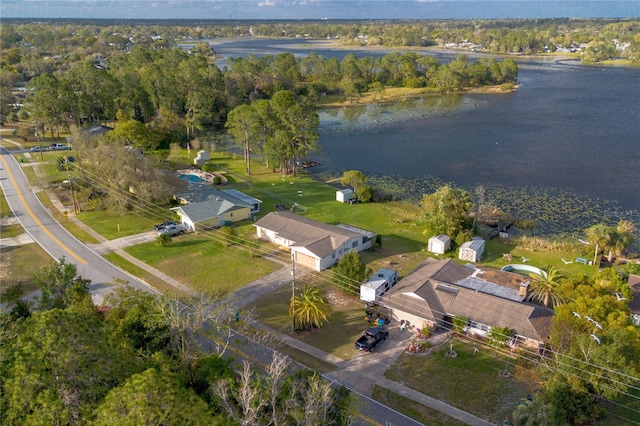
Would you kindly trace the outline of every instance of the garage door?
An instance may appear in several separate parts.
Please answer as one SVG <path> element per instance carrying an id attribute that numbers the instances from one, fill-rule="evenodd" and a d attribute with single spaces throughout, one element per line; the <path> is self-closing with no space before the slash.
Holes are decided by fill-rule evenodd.
<path id="1" fill-rule="evenodd" d="M 300 252 L 296 252 L 296 263 L 300 265 L 305 266 L 314 270 L 316 270 L 316 259 L 313 257 L 306 254 Z"/>

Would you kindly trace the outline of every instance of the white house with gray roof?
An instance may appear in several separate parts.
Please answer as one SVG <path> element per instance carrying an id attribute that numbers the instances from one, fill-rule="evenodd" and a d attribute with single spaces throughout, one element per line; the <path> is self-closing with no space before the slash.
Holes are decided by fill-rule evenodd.
<path id="1" fill-rule="evenodd" d="M 209 187 L 206 191 L 206 195 L 201 193 L 197 201 L 187 203 L 170 209 L 180 216 L 181 222 L 192 230 L 207 229 L 214 228 L 242 220 L 251 219 L 253 212 L 254 204 L 253 200 L 260 201 L 251 197 L 245 195 L 244 199 L 238 198 L 230 193 L 224 191 L 220 191 Z M 181 201 L 185 201 L 184 197 L 181 197 Z M 250 197 L 251 201 L 246 200 Z"/>
<path id="2" fill-rule="evenodd" d="M 280 212 L 271 212 L 255 223 L 257 237 L 290 249 L 294 260 L 298 264 L 319 271 L 329 268 L 334 264 L 345 254 L 352 250 L 360 251 L 371 248 L 376 236 L 374 233 L 347 225 L 332 225 L 313 220 L 290 212 L 284 211 Z"/>

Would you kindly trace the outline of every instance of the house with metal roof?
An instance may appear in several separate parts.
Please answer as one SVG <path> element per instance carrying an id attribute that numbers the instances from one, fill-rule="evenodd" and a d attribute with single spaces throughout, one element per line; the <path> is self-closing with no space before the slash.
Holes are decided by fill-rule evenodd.
<path id="1" fill-rule="evenodd" d="M 344 255 L 352 250 L 360 251 L 371 248 L 377 234 L 347 225 L 332 225 L 310 219 L 290 212 L 281 211 L 269 213 L 255 223 L 257 237 L 290 249 L 294 261 L 299 265 L 319 271 L 329 268 L 334 264 Z"/>
<path id="2" fill-rule="evenodd" d="M 443 327 L 451 330 L 454 316 L 467 318 L 467 333 L 483 336 L 493 327 L 506 327 L 513 330 L 518 341 L 531 346 L 537 346 L 548 338 L 553 311 L 544 307 L 528 303 L 528 278 L 522 275 L 488 268 L 478 268 L 460 265 L 451 259 L 441 260 L 429 258 L 396 284 L 391 290 L 381 297 L 379 303 L 391 310 L 393 318 L 398 321 L 404 320 L 420 328 L 427 327 Z"/>
<path id="3" fill-rule="evenodd" d="M 208 188 L 204 197 L 202 193 L 189 199 L 198 201 L 189 202 L 177 207 L 171 208 L 180 218 L 181 222 L 194 231 L 219 227 L 243 220 L 251 218 L 253 204 L 236 197 L 226 192 L 217 190 L 212 188 Z M 179 198 L 185 203 L 184 196 Z"/>
<path id="4" fill-rule="evenodd" d="M 251 206 L 251 213 L 254 214 L 260 212 L 260 205 L 262 201 L 256 198 L 250 196 L 240 191 L 233 189 L 227 189 L 222 191 L 239 200 L 243 201 Z"/>

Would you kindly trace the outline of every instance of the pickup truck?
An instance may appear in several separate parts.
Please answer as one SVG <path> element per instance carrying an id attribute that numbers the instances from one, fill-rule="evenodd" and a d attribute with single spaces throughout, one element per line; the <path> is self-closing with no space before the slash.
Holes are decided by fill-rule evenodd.
<path id="1" fill-rule="evenodd" d="M 72 149 L 71 146 L 59 143 L 53 143 L 55 144 L 51 144 L 49 148 L 51 151 L 62 150 L 70 150 Z"/>
<path id="2" fill-rule="evenodd" d="M 373 352 L 374 348 L 380 344 L 380 343 L 388 338 L 388 332 L 385 328 L 381 327 L 373 327 L 368 329 L 364 332 L 363 336 L 358 339 L 355 343 L 355 349 L 362 351 Z"/>
<path id="3" fill-rule="evenodd" d="M 168 225 L 164 227 L 159 230 L 157 230 L 158 235 L 167 235 L 172 236 L 184 234 L 186 230 L 186 226 L 179 224 L 175 224 L 171 225 Z"/>

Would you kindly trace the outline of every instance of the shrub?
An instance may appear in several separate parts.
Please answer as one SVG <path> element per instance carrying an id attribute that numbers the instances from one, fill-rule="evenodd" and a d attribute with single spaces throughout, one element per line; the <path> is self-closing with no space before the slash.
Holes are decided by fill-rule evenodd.
<path id="1" fill-rule="evenodd" d="M 233 244 L 234 242 L 235 230 L 230 226 L 224 226 L 219 229 L 219 233 L 220 239 L 223 245 L 225 246 L 229 246 Z"/>
<path id="2" fill-rule="evenodd" d="M 212 183 L 215 185 L 220 185 L 222 181 L 222 178 L 218 175 L 214 175 Z"/>
<path id="3" fill-rule="evenodd" d="M 459 316 L 455 315 L 453 319 L 453 327 L 455 332 L 462 334 L 467 324 L 467 318 L 463 316 Z"/>
<path id="4" fill-rule="evenodd" d="M 166 234 L 159 234 L 155 241 L 158 246 L 163 247 L 169 246 L 172 240 L 171 236 L 170 236 Z"/>

